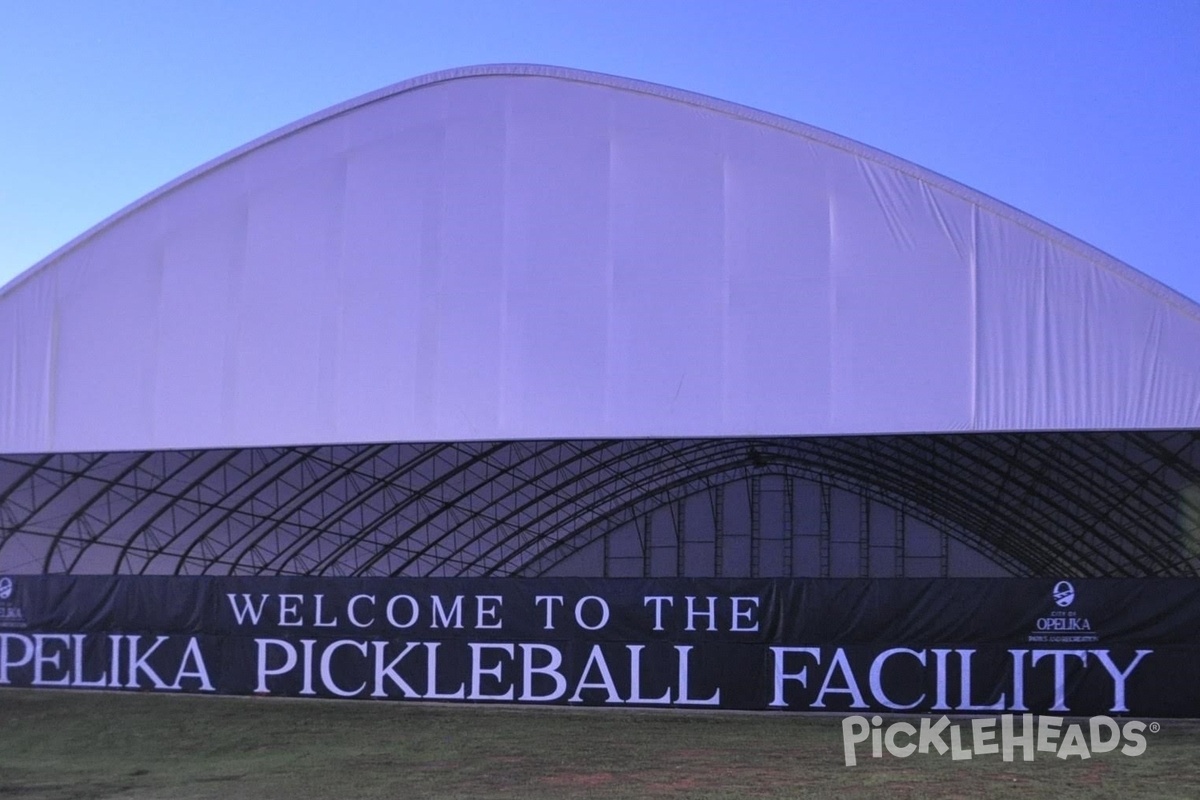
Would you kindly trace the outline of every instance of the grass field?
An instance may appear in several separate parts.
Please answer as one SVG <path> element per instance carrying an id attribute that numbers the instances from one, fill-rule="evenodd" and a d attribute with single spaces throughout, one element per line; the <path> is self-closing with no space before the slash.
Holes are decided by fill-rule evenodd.
<path id="1" fill-rule="evenodd" d="M 408 798 L 412 797 L 629 798 L 934 797 L 1021 796 L 1200 797 L 1200 728 L 1191 723 L 1165 724 L 1162 731 L 1148 736 L 1146 752 L 1136 759 L 1113 752 L 1065 761 L 1041 752 L 1033 763 L 1004 763 L 998 755 L 953 762 L 949 756 L 863 758 L 858 767 L 844 767 L 840 718 L 791 715 L 455 706 L 41 691 L 0 689 L 0 798 Z"/>

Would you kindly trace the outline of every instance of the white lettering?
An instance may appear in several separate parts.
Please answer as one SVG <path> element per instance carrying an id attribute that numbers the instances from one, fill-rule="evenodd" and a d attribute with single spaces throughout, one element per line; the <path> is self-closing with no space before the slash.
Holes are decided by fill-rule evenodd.
<path id="1" fill-rule="evenodd" d="M 807 688 L 807 665 L 801 668 L 799 672 L 784 672 L 784 663 L 786 655 L 795 653 L 811 655 L 816 665 L 820 665 L 820 648 L 810 647 L 785 647 L 771 646 L 774 663 L 774 696 L 770 707 L 783 707 L 788 706 L 784 699 L 784 687 L 785 681 L 793 680 L 799 682 L 802 687 Z"/>
<path id="2" fill-rule="evenodd" d="M 199 680 L 201 691 L 216 691 L 210 681 L 206 665 L 196 637 L 190 637 L 187 644 L 174 682 L 170 688 L 177 690 L 182 689 L 182 679 L 187 678 L 194 678 Z M 190 661 L 192 670 L 187 669 Z"/>
<path id="3" fill-rule="evenodd" d="M 482 667 L 483 650 L 498 650 L 506 654 L 511 659 L 514 654 L 513 644 L 483 643 L 469 643 L 472 653 L 471 686 L 471 692 L 468 699 L 475 700 L 513 700 L 514 691 L 511 686 L 505 691 L 499 694 L 484 694 L 481 689 L 481 680 L 484 675 L 494 678 L 497 682 L 502 684 L 502 667 L 499 661 L 491 667 L 487 668 Z"/>
<path id="4" fill-rule="evenodd" d="M 554 630 L 553 619 L 553 609 L 555 601 L 561 606 L 564 601 L 563 595 L 551 596 L 540 595 L 535 597 L 535 605 L 541 604 L 544 600 L 546 604 L 545 613 L 545 619 L 544 630 Z"/>
<path id="5" fill-rule="evenodd" d="M 410 627 L 417 622 L 419 614 L 419 608 L 416 599 L 409 595 L 396 595 L 391 598 L 388 603 L 385 610 L 389 624 L 396 628 L 405 629 Z M 410 607 L 410 614 L 408 620 L 403 623 L 396 619 L 395 614 L 395 606 L 398 601 L 404 601 L 408 603 Z"/>
<path id="6" fill-rule="evenodd" d="M 622 702 L 599 644 L 593 645 L 581 674 L 574 694 L 567 702 L 582 702 L 582 692 L 586 689 L 604 689 L 608 695 L 607 703 L 618 703 Z M 589 675 L 593 668 L 597 669 L 600 674 L 600 682 L 588 682 Z"/>
<path id="7" fill-rule="evenodd" d="M 269 693 L 266 683 L 267 677 L 286 673 L 296 666 L 297 654 L 295 649 L 288 641 L 276 639 L 256 639 L 257 651 L 257 669 L 258 681 L 255 691 L 259 693 Z M 270 670 L 267 666 L 268 658 L 268 650 L 273 647 L 281 649 L 285 655 L 283 666 Z"/>
<path id="8" fill-rule="evenodd" d="M 705 597 L 708 607 L 707 611 L 698 611 L 695 607 L 695 602 L 697 598 L 694 596 L 685 596 L 686 606 L 686 615 L 687 623 L 685 629 L 687 631 L 696 631 L 695 622 L 698 617 L 704 617 L 708 619 L 707 631 L 716 631 L 716 612 L 715 608 L 717 599 L 714 595 Z"/>
<path id="9" fill-rule="evenodd" d="M 848 694 L 851 698 L 850 708 L 867 708 L 850 667 L 845 651 L 841 648 L 837 648 L 816 699 L 812 704 L 812 708 L 824 708 L 826 694 Z M 832 682 L 835 674 L 840 671 L 843 676 L 845 685 L 841 687 L 833 686 Z"/>
<path id="10" fill-rule="evenodd" d="M 441 644 L 436 642 L 426 642 L 427 654 L 427 667 L 428 689 L 425 699 L 444 700 L 463 699 L 465 694 L 465 683 L 461 684 L 458 689 L 445 693 L 440 693 L 438 689 L 437 650 Z"/>
<path id="11" fill-rule="evenodd" d="M 734 632 L 757 632 L 759 628 L 759 621 L 753 617 L 758 610 L 760 599 L 754 596 L 732 597 L 732 624 L 730 630 Z M 743 627 L 739 624 L 742 619 L 752 624 L 748 627 Z M 749 603 L 750 607 L 742 608 L 742 603 Z"/>
<path id="12" fill-rule="evenodd" d="M 720 701 L 720 691 L 719 687 L 708 699 L 703 700 L 690 697 L 689 690 L 689 655 L 693 647 L 689 646 L 676 645 L 675 649 L 678 653 L 678 692 L 676 704 L 685 705 L 718 705 Z"/>
<path id="13" fill-rule="evenodd" d="M 433 618 L 430 628 L 437 628 L 440 621 L 443 628 L 462 629 L 462 607 L 463 595 L 457 595 L 448 610 L 443 607 L 441 597 L 433 594 L 432 601 Z M 451 626 L 451 616 L 455 623 Z"/>
<path id="14" fill-rule="evenodd" d="M 645 698 L 641 696 L 641 652 L 645 645 L 627 645 L 630 655 L 630 665 L 631 685 L 629 703 L 636 704 L 669 703 L 671 691 L 669 686 L 664 694 L 656 698 Z M 686 678 L 686 666 L 682 668 Z M 681 694 L 685 690 L 681 689 Z"/>
<path id="15" fill-rule="evenodd" d="M 926 696 L 923 692 L 915 701 L 909 704 L 901 704 L 890 699 L 883 689 L 882 672 L 884 664 L 893 656 L 899 654 L 913 655 L 924 668 L 926 664 L 926 654 L 924 650 L 918 651 L 906 648 L 899 647 L 886 650 L 877 655 L 872 663 L 869 676 L 869 684 L 872 694 L 879 703 L 895 710 L 910 710 L 924 702 Z"/>
<path id="16" fill-rule="evenodd" d="M 337 650 L 343 647 L 350 647 L 360 651 L 364 658 L 368 656 L 367 643 L 344 639 L 335 641 L 325 648 L 322 654 L 320 662 L 321 679 L 326 688 L 332 693 L 342 697 L 352 697 L 362 692 L 367 686 L 365 680 L 358 688 L 351 690 L 342 689 L 335 681 L 330 668 L 332 659 Z"/>
<path id="17" fill-rule="evenodd" d="M 129 662 L 125 688 L 140 688 L 138 681 L 138 673 L 144 673 L 152 682 L 155 689 L 163 690 L 172 688 L 148 665 L 148 659 L 169 637 L 162 635 L 158 636 L 153 644 L 139 656 L 138 651 L 138 646 L 141 636 L 135 635 L 126 636 Z"/>
<path id="18" fill-rule="evenodd" d="M 314 594 L 315 604 L 315 614 L 314 627 L 335 627 L 338 621 L 336 616 L 331 620 L 323 621 L 323 594 Z"/>
<path id="19" fill-rule="evenodd" d="M 644 599 L 644 606 L 649 606 L 652 602 L 655 608 L 654 613 L 654 622 L 653 631 L 659 631 L 665 630 L 662 623 L 662 609 L 664 602 L 669 606 L 673 606 L 673 598 L 669 596 L 646 596 Z"/>
<path id="20" fill-rule="evenodd" d="M 867 740 L 870 735 L 870 728 L 867 718 L 857 715 L 853 715 L 842 719 L 844 757 L 846 766 L 855 766 L 857 762 L 856 757 L 856 745 Z"/>
<path id="21" fill-rule="evenodd" d="M 251 625 L 258 625 L 269 594 L 260 594 L 257 607 L 253 606 L 250 594 L 241 594 L 242 604 L 239 608 L 237 596 L 233 594 L 226 594 L 231 606 L 239 627 L 245 624 L 248 617 Z"/>
<path id="22" fill-rule="evenodd" d="M 567 691 L 567 680 L 558 670 L 562 663 L 562 655 L 556 647 L 540 644 L 520 644 L 523 656 L 523 690 L 519 700 L 531 702 L 548 702 L 559 698 Z M 533 692 L 533 675 L 542 675 L 552 678 L 555 684 L 555 691 L 540 695 Z M 535 650 L 550 655 L 550 661 L 547 665 L 538 667 L 533 664 Z"/>
<path id="23" fill-rule="evenodd" d="M 359 594 L 352 597 L 347 604 L 347 615 L 352 625 L 360 628 L 364 628 L 368 627 L 374 623 L 375 618 L 373 617 L 365 621 L 360 621 L 356 614 L 355 609 L 357 603 L 361 600 L 368 600 L 371 606 L 375 606 L 376 600 L 374 595 Z M 389 614 L 391 607 L 389 603 Z"/>
<path id="24" fill-rule="evenodd" d="M 1154 651 L 1148 650 L 1137 650 L 1133 659 L 1124 672 L 1118 668 L 1110 657 L 1108 650 L 1092 650 L 1114 681 L 1114 699 L 1110 711 L 1114 713 L 1123 713 L 1128 711 L 1126 704 L 1126 681 L 1144 657 Z"/>
<path id="25" fill-rule="evenodd" d="M 67 686 L 70 682 L 70 676 L 62 662 L 63 649 L 50 654 L 46 653 L 48 642 L 57 642 L 68 648 L 70 644 L 70 636 L 59 634 L 34 634 L 34 646 L 35 652 L 33 686 Z M 56 669 L 64 670 L 62 677 L 57 679 L 50 679 L 43 674 L 43 666 L 51 666 Z"/>
<path id="26" fill-rule="evenodd" d="M 477 629 L 498 629 L 502 628 L 502 622 L 499 618 L 499 610 L 503 601 L 502 596 L 486 595 L 476 596 L 477 610 L 477 618 L 476 625 Z"/>
<path id="27" fill-rule="evenodd" d="M 603 628 L 608 622 L 610 614 L 608 603 L 603 598 L 592 595 L 581 598 L 576 604 L 575 609 L 575 620 L 580 627 L 590 631 Z M 590 601 L 598 603 L 600 607 L 600 617 L 599 622 L 595 625 L 589 625 L 584 621 L 583 614 L 584 605 Z"/>
<path id="28" fill-rule="evenodd" d="M 74 675 L 71 685 L 75 687 L 88 688 L 104 688 L 108 680 L 108 674 L 102 672 L 98 680 L 87 680 L 84 676 L 84 644 L 87 636 L 76 633 L 73 637 L 74 643 L 73 651 L 74 661 Z"/>
<path id="29" fill-rule="evenodd" d="M 278 594 L 279 606 L 279 626 L 298 626 L 303 625 L 303 621 L 299 606 L 303 601 L 303 595 L 297 594 Z"/>
<path id="30" fill-rule="evenodd" d="M 392 681 L 401 691 L 406 699 L 418 699 L 422 697 L 396 671 L 396 667 L 407 655 L 417 647 L 419 643 L 408 642 L 398 656 L 385 665 L 385 650 L 388 643 L 376 640 L 373 644 L 375 651 L 375 687 L 371 697 L 386 697 L 387 693 L 384 688 L 384 682 L 385 678 Z"/>

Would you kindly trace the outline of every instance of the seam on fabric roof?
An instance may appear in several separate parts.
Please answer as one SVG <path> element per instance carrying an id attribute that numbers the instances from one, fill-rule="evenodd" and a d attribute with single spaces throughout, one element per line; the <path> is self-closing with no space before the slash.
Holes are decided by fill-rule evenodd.
<path id="1" fill-rule="evenodd" d="M 608 88 L 670 100 L 790 133 L 880 164 L 955 195 L 1076 254 L 1100 268 L 1162 300 L 1193 319 L 1200 322 L 1200 304 L 1120 260 L 1038 218 L 932 170 L 844 136 L 799 121 L 713 97 L 650 82 L 572 68 L 530 64 L 490 64 L 453 68 L 412 78 L 329 107 L 266 134 L 194 168 L 99 222 L 14 278 L 0 289 L 0 300 L 38 272 L 64 257 L 96 234 L 151 203 L 219 167 L 231 163 L 275 141 L 322 122 L 328 121 L 363 107 L 414 90 L 461 79 L 485 77 L 540 77 Z"/>
<path id="2" fill-rule="evenodd" d="M 978 205 L 971 205 L 968 264 L 969 262 L 971 301 L 970 305 L 971 321 L 970 331 L 972 338 L 970 350 L 971 355 L 970 370 L 970 421 L 971 429 L 977 429 L 980 421 L 980 374 L 979 365 L 982 358 L 980 350 L 981 345 L 980 324 L 980 298 L 978 268 L 979 262 Z"/>

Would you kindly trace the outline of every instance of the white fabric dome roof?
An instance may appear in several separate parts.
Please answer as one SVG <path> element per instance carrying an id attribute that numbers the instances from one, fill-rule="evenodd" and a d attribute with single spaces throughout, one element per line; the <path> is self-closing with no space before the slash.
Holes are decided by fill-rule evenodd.
<path id="1" fill-rule="evenodd" d="M 493 66 L 455 70 L 412 80 L 317 114 L 181 177 L 69 244 L 0 291 L 0 453 L 65 452 L 376 442 L 620 437 L 761 436 L 971 431 L 1200 428 L 1200 308 L 1149 278 L 1032 218 L 926 170 L 829 133 L 739 106 L 635 81 L 549 67 Z"/>

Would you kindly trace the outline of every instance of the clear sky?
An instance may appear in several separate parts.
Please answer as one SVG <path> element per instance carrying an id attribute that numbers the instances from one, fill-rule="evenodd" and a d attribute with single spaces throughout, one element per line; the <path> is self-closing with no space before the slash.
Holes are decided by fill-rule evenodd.
<path id="1" fill-rule="evenodd" d="M 341 101 L 434 70 L 479 63 L 530 62 L 576 67 L 662 83 L 767 110 L 853 138 L 929 168 L 1035 215 L 1200 301 L 1200 0 L 1024 2 L 1020 0 L 905 2 L 654 1 L 446 2 L 143 0 L 0 0 L 0 284 L 22 271 L 104 218 L 184 172 L 269 131 Z"/>

